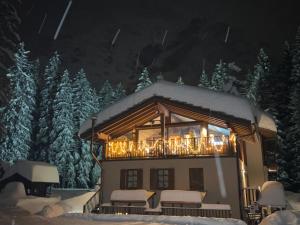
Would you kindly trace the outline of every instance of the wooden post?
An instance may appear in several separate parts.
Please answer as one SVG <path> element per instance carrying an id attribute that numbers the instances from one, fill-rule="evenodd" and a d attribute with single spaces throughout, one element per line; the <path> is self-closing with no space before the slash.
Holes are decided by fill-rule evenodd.
<path id="1" fill-rule="evenodd" d="M 91 139 L 90 146 L 90 150 L 92 154 L 93 156 L 94 154 L 93 148 L 94 140 L 94 134 L 95 136 L 94 131 L 95 122 L 97 118 L 95 117 L 93 117 L 91 118 L 92 122 L 92 126 Z"/>
<path id="2" fill-rule="evenodd" d="M 160 113 L 161 127 L 161 132 L 162 146 L 163 154 L 165 157 L 165 117 L 164 113 Z"/>

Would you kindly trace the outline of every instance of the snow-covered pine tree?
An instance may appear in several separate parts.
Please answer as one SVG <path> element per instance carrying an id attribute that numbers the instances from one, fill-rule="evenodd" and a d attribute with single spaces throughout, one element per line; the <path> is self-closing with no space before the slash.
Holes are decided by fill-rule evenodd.
<path id="1" fill-rule="evenodd" d="M 75 133 L 80 129 L 80 124 L 86 120 L 90 116 L 98 110 L 98 105 L 97 100 L 94 95 L 93 90 L 90 85 L 90 84 L 86 78 L 85 72 L 82 68 L 75 76 L 72 87 L 73 87 L 73 102 Z M 76 163 L 75 170 L 76 168 L 76 183 L 78 188 L 88 188 L 90 183 L 89 176 L 93 166 L 93 160 L 90 151 L 90 146 L 88 141 L 77 138 L 75 140 L 74 156 Z M 77 137 L 76 133 L 74 136 Z"/>
<path id="2" fill-rule="evenodd" d="M 227 64 L 221 61 L 217 64 L 216 65 L 215 69 L 212 75 L 211 82 L 211 89 L 218 91 L 222 91 L 226 80 L 228 79 L 228 69 Z"/>
<path id="3" fill-rule="evenodd" d="M 210 83 L 207 75 L 205 70 L 203 69 L 201 74 L 200 77 L 198 87 L 203 87 L 210 88 Z"/>
<path id="4" fill-rule="evenodd" d="M 286 116 L 288 117 L 286 120 L 282 120 L 287 123 L 287 128 L 286 137 L 283 141 L 283 150 L 279 156 L 279 163 L 280 169 L 279 173 L 281 181 L 285 181 L 286 187 L 294 191 L 298 191 L 300 188 L 300 140 L 299 136 L 300 132 L 300 98 L 299 100 L 300 92 L 300 27 L 298 27 L 296 38 L 295 42 L 290 52 L 291 61 L 290 68 L 290 82 L 288 87 L 290 91 L 290 99 Z M 287 73 L 289 70 L 289 64 L 287 64 L 286 67 Z"/>
<path id="5" fill-rule="evenodd" d="M 268 56 L 265 52 L 264 49 L 260 49 L 259 53 L 257 57 L 258 62 L 257 62 L 254 73 L 258 73 L 259 75 L 259 79 L 257 89 L 257 102 L 262 109 L 266 110 L 270 110 L 271 102 L 271 97 L 272 93 L 271 88 L 271 83 L 273 78 L 271 73 L 271 69 L 270 60 Z"/>
<path id="6" fill-rule="evenodd" d="M 286 141 L 288 152 L 289 153 L 286 158 L 286 162 L 289 162 L 285 166 L 285 172 L 287 172 L 286 177 L 282 177 L 282 181 L 287 181 L 283 178 L 288 178 L 286 185 L 288 188 L 294 191 L 298 191 L 300 188 L 300 97 L 299 99 L 300 93 L 300 82 L 297 82 L 294 86 L 292 92 L 290 96 L 290 102 L 288 107 L 291 112 L 291 119 L 290 117 L 288 132 L 286 136 Z M 292 75 L 300 78 L 300 65 L 296 65 L 298 66 L 293 66 L 292 71 Z"/>
<path id="7" fill-rule="evenodd" d="M 0 3 L 0 63 L 0 107 L 6 105 L 7 105 L 9 98 L 8 94 L 9 92 L 8 86 L 9 87 L 8 79 L 5 75 L 9 72 L 7 69 L 14 65 L 15 59 L 14 55 L 18 48 L 18 44 L 21 40 L 19 34 L 19 25 L 21 24 L 21 20 L 18 14 L 18 10 L 17 9 L 21 2 L 17 1 L 5 0 L 1 0 Z"/>
<path id="8" fill-rule="evenodd" d="M 100 111 L 101 111 L 108 105 L 112 104 L 114 101 L 114 92 L 112 87 L 109 81 L 107 80 L 106 80 L 103 85 L 99 93 L 99 97 Z"/>
<path id="9" fill-rule="evenodd" d="M 1 122 L 4 126 L 5 130 L 5 138 L 1 141 L 0 148 L 0 156 L 1 160 L 10 161 L 12 162 L 21 159 L 27 159 L 29 153 L 32 145 L 33 115 L 36 105 L 35 101 L 36 97 L 36 84 L 33 70 L 33 66 L 28 57 L 29 52 L 24 49 L 24 44 L 21 43 L 15 56 L 15 66 L 9 70 L 7 75 L 10 80 L 11 88 L 11 98 L 8 105 L 4 110 Z"/>
<path id="10" fill-rule="evenodd" d="M 152 83 L 150 79 L 150 75 L 148 70 L 147 67 L 145 67 L 142 72 L 138 80 L 139 80 L 139 82 L 136 87 L 135 92 L 139 91 L 151 85 Z"/>
<path id="11" fill-rule="evenodd" d="M 39 108 L 39 112 L 38 131 L 36 139 L 36 144 L 39 151 L 36 152 L 35 159 L 41 161 L 45 161 L 50 162 L 49 155 L 49 149 L 50 143 L 49 136 L 52 129 L 53 107 L 53 103 L 55 96 L 57 86 L 58 78 L 58 68 L 60 64 L 60 60 L 59 56 L 56 51 L 50 59 L 48 64 L 45 69 L 43 76 L 43 79 L 41 83 L 40 100 Z"/>
<path id="12" fill-rule="evenodd" d="M 50 163 L 56 165 L 58 169 L 60 176 L 60 183 L 61 187 L 71 188 L 76 186 L 75 177 L 76 176 L 74 162 L 75 164 L 74 151 L 75 144 L 74 139 L 74 132 L 75 134 L 74 124 L 72 98 L 72 90 L 68 72 L 69 71 L 65 70 L 59 83 L 53 104 L 53 114 L 52 125 L 53 127 L 50 134 Z"/>
<path id="13" fill-rule="evenodd" d="M 115 102 L 125 97 L 126 96 L 126 92 L 121 82 L 116 86 L 116 87 L 114 91 L 114 102 Z"/>
<path id="14" fill-rule="evenodd" d="M 258 85 L 260 78 L 260 67 L 256 65 L 253 72 L 252 73 L 249 69 L 247 76 L 247 80 L 246 89 L 245 94 L 246 92 L 246 96 L 255 106 L 257 103 L 257 98 L 258 92 L 257 94 Z"/>
<path id="15" fill-rule="evenodd" d="M 179 85 L 184 85 L 184 83 L 181 76 L 179 76 L 177 81 L 176 84 Z"/>

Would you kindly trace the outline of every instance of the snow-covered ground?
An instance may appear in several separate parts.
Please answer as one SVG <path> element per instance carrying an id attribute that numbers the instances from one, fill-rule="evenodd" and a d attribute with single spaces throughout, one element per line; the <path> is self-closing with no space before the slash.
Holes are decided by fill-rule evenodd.
<path id="1" fill-rule="evenodd" d="M 107 214 L 103 215 L 93 214 L 67 214 L 63 217 L 67 218 L 80 219 L 90 221 L 97 221 L 102 222 L 109 221 L 117 223 L 123 222 L 127 222 L 129 224 L 134 224 L 138 223 L 145 224 L 168 224 L 189 225 L 247 225 L 243 221 L 235 219 L 227 218 L 213 218 L 201 217 L 179 216 L 168 216 L 160 215 L 162 216 L 144 215 L 113 215 Z"/>
<path id="2" fill-rule="evenodd" d="M 106 224 L 135 225 L 169 225 L 173 224 L 184 225 L 246 225 L 246 223 L 240 220 L 234 219 L 212 218 L 181 216 L 172 216 L 132 215 L 109 215 L 87 214 L 82 213 L 83 204 L 95 193 L 88 190 L 85 194 L 80 191 L 76 194 L 77 190 L 73 190 L 68 195 L 63 201 L 59 195 L 51 198 L 46 198 L 26 196 L 23 184 L 16 182 L 10 184 L 0 195 L 0 225 L 8 225 L 12 224 L 23 225 L 38 225 L 42 224 L 49 225 L 102 225 Z M 300 194 L 292 193 L 286 193 L 289 210 L 277 212 L 265 218 L 260 225 L 300 225 Z M 65 198 L 67 195 L 63 194 Z"/>
<path id="3" fill-rule="evenodd" d="M 300 223 L 300 211 L 282 210 L 284 211 L 278 211 L 274 213 L 263 219 L 260 225 L 299 225 Z"/>

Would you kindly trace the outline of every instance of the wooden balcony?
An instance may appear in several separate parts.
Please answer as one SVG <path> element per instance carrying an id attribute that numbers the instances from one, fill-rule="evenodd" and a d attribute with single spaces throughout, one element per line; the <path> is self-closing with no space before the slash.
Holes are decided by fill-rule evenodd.
<path id="1" fill-rule="evenodd" d="M 105 156 L 105 160 L 127 159 L 160 158 L 179 158 L 198 157 L 218 155 L 223 156 L 228 155 L 232 155 L 234 151 L 235 145 L 234 141 L 230 140 L 228 136 L 224 136 L 202 137 L 184 138 L 178 137 L 170 138 L 164 141 L 161 139 L 154 139 L 136 142 L 129 140 L 113 140 L 108 142 L 106 146 Z"/>

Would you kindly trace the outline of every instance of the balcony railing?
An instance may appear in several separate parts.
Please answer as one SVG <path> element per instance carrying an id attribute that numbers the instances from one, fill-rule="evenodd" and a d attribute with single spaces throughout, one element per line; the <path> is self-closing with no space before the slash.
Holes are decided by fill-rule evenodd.
<path id="1" fill-rule="evenodd" d="M 233 149 L 235 145 L 230 141 L 228 136 L 214 136 L 212 137 L 203 137 L 183 138 L 179 137 L 175 138 L 170 138 L 164 141 L 161 139 L 155 139 L 147 140 L 136 142 L 129 140 L 113 140 L 108 142 L 106 147 L 105 156 L 105 160 L 114 159 L 141 158 L 157 158 L 180 157 L 191 157 L 217 155 L 227 155 L 232 154 Z"/>

